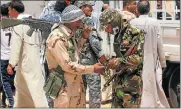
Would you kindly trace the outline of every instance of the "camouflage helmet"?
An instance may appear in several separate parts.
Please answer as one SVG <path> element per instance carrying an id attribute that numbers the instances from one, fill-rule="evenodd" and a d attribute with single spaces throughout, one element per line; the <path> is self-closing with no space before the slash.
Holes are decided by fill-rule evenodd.
<path id="1" fill-rule="evenodd" d="M 112 21 L 114 20 L 114 17 L 115 19 L 118 15 L 119 14 L 120 14 L 117 10 L 109 8 L 105 10 L 101 13 L 99 20 L 100 20 L 100 28 L 101 30 L 105 30 L 105 29 L 107 25 L 108 24 Z"/>
<path id="2" fill-rule="evenodd" d="M 76 1 L 75 1 L 74 5 L 80 8 L 80 7 L 85 5 L 89 5 L 93 6 L 95 4 L 94 1 L 88 0 L 78 0 Z"/>

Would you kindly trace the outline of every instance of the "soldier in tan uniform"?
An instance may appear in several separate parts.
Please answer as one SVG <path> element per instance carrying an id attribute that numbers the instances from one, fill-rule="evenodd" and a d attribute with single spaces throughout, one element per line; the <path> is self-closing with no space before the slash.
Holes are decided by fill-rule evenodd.
<path id="1" fill-rule="evenodd" d="M 79 27 L 82 21 L 80 20 L 85 16 L 84 13 L 79 8 L 73 5 L 69 5 L 71 6 L 66 7 L 64 11 L 62 13 L 62 21 L 61 21 L 64 25 L 61 24 L 51 29 L 53 29 L 53 30 L 50 34 L 46 42 L 47 44 L 46 56 L 48 64 L 49 69 L 56 69 L 59 65 L 63 71 L 66 84 L 60 91 L 58 95 L 54 101 L 54 107 L 57 108 L 84 108 L 86 107 L 85 100 L 85 92 L 84 85 L 82 79 L 82 74 L 90 73 L 93 72 L 97 72 L 102 73 L 104 70 L 104 66 L 98 63 L 93 65 L 83 65 L 79 64 L 79 60 L 77 52 L 77 45 L 75 41 L 75 38 L 73 37 L 75 32 Z"/>

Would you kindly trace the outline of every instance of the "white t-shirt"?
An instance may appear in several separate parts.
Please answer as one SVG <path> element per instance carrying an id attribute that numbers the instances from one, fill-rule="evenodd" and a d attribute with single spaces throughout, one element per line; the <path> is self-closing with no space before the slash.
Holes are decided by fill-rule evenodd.
<path id="1" fill-rule="evenodd" d="M 12 36 L 12 30 L 13 32 L 12 28 L 11 26 L 11 28 L 1 29 L 1 60 L 9 60 L 10 52 L 10 48 Z"/>

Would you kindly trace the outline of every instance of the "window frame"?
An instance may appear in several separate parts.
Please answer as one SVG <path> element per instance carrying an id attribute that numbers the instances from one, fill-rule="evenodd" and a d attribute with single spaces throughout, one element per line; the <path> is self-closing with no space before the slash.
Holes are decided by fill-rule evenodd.
<path id="1" fill-rule="evenodd" d="M 166 8 L 166 2 L 168 1 L 162 1 L 162 9 L 157 9 L 157 1 L 156 0 L 154 1 L 150 1 L 153 2 L 153 6 L 152 7 L 154 8 L 150 9 L 150 12 L 155 14 L 156 15 L 152 17 L 158 18 L 157 17 L 157 12 L 162 12 L 163 13 L 162 17 L 163 15 L 163 19 L 161 20 L 158 19 L 158 22 L 161 22 L 159 23 L 165 26 L 167 26 L 170 25 L 168 26 L 174 25 L 174 28 L 176 26 L 177 28 L 179 24 L 180 26 L 180 20 L 176 20 L 175 16 L 176 18 L 176 12 L 180 12 L 180 9 L 175 9 L 176 5 L 176 2 L 174 1 L 172 1 L 172 9 L 168 10 Z M 173 19 L 169 20 L 166 20 L 167 16 L 166 18 L 166 12 L 170 12 L 173 13 L 173 14 L 171 18 Z"/>
<path id="2" fill-rule="evenodd" d="M 154 4 L 153 5 L 153 7 L 152 5 L 150 11 L 151 13 L 155 13 L 155 14 L 156 16 L 156 17 L 154 16 L 152 17 L 156 18 L 157 18 L 157 15 L 156 13 L 159 12 L 163 12 L 163 17 L 165 17 L 161 20 L 158 19 L 158 23 L 159 22 L 161 26 L 168 27 L 178 27 L 176 28 L 180 27 L 180 20 L 175 20 L 175 14 L 176 12 L 180 12 L 180 9 L 175 9 L 176 5 L 176 1 L 171 1 L 173 2 L 172 5 L 172 9 L 170 10 L 166 10 L 166 1 L 162 1 L 162 9 L 160 10 L 157 9 L 157 1 L 155 0 L 151 1 L 150 0 L 150 5 Z M 109 4 L 111 8 L 122 10 L 123 8 L 123 1 L 119 1 L 119 5 L 114 2 L 116 1 L 110 0 L 109 0 Z M 172 20 L 166 20 L 166 12 L 171 12 L 173 13 Z M 137 0 L 135 1 L 138 2 Z"/>

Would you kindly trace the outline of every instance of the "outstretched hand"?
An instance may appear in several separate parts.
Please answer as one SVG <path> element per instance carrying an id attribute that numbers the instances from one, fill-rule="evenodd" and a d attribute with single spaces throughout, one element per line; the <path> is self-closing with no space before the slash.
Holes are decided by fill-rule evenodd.
<path id="1" fill-rule="evenodd" d="M 115 69 L 118 64 L 118 60 L 119 61 L 117 58 L 113 58 L 109 60 L 108 64 L 108 68 L 113 69 Z"/>
<path id="2" fill-rule="evenodd" d="M 105 65 L 104 67 L 101 63 L 97 63 L 95 64 L 94 65 L 94 72 L 97 73 L 103 74 L 105 70 Z"/>

